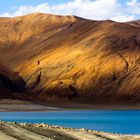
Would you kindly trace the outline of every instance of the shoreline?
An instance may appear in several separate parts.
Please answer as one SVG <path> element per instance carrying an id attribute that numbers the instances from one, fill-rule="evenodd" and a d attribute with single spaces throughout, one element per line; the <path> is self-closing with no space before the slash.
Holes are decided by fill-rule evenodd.
<path id="1" fill-rule="evenodd" d="M 7 135 L 11 135 L 11 137 L 20 137 L 20 135 L 16 133 L 17 129 L 22 131 L 22 134 L 23 136 L 25 132 L 26 136 L 28 133 L 28 137 L 38 136 L 38 140 L 44 140 L 39 138 L 41 138 L 41 136 L 50 137 L 50 133 L 53 133 L 54 137 L 55 135 L 54 139 L 60 136 L 61 133 L 61 140 L 81 140 L 85 139 L 86 140 L 94 140 L 92 139 L 99 140 L 125 140 L 123 139 L 132 140 L 136 140 L 140 139 L 140 135 L 117 134 L 105 132 L 101 131 L 89 130 L 83 128 L 79 129 L 70 128 L 59 126 L 54 125 L 50 125 L 43 123 L 34 123 L 36 124 L 28 123 L 22 123 L 10 122 L 0 121 L 0 129 L 1 133 L 7 134 Z M 11 133 L 9 134 L 9 129 Z M 12 139 L 8 139 L 6 140 L 10 140 Z M 1 134 L 0 136 L 1 138 Z"/>
<path id="2" fill-rule="evenodd" d="M 42 104 L 38 102 L 33 102 L 18 100 L 14 100 L 7 99 L 3 100 L 0 100 L 0 112 L 32 112 L 36 111 L 40 112 L 45 111 L 56 111 L 73 110 L 140 110 L 140 105 L 115 105 L 93 104 L 80 104 L 71 102 L 67 103 L 50 103 Z"/>
<path id="3" fill-rule="evenodd" d="M 64 130 L 68 130 L 79 131 L 84 132 L 97 133 L 101 133 L 109 135 L 124 136 L 140 136 L 140 134 L 122 134 L 110 132 L 100 131 L 89 129 L 82 128 L 78 128 L 66 127 L 58 125 L 50 125 L 46 123 L 28 123 L 24 122 L 26 123 L 19 122 L 21 123 L 16 122 L 12 122 L 4 121 L 0 120 L 0 123 L 4 123 L 18 125 L 25 126 L 29 127 L 28 126 L 40 127 L 53 128 L 55 128 Z"/>

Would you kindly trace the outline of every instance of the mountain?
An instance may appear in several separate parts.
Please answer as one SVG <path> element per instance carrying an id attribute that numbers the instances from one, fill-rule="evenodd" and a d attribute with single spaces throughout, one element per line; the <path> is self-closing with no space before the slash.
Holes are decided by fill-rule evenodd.
<path id="1" fill-rule="evenodd" d="M 103 103 L 105 104 L 114 103 L 118 104 L 123 103 L 127 104 L 132 103 L 140 103 L 140 21 L 135 21 L 123 23 L 114 22 L 110 20 L 100 21 L 89 20 L 74 16 L 63 16 L 37 13 L 28 15 L 11 18 L 0 18 L 0 81 L 1 97 L 5 96 L 9 98 L 19 96 L 17 97 L 23 96 L 28 98 L 45 102 L 50 101 L 54 102 L 59 101 L 69 101 L 87 103 Z"/>

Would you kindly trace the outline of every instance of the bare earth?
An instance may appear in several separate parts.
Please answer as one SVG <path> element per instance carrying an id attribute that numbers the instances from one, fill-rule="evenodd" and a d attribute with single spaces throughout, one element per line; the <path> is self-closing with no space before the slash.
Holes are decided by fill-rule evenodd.
<path id="1" fill-rule="evenodd" d="M 89 130 L 79 129 L 66 128 L 55 126 L 49 126 L 46 124 L 33 124 L 35 125 L 29 124 L 21 124 L 13 123 L 1 122 L 0 125 L 0 140 L 140 140 L 140 135 L 129 136 L 123 135 L 118 135 L 106 133 L 93 131 Z"/>
<path id="2" fill-rule="evenodd" d="M 92 109 L 111 110 L 109 109 L 118 110 L 132 110 L 130 109 L 139 110 L 140 108 L 140 104 L 128 105 L 113 105 L 95 104 L 81 104 L 70 102 L 56 102 L 51 103 L 47 102 L 47 104 L 36 103 L 24 101 L 16 99 L 15 100 L 11 99 L 2 99 L 4 100 L 0 100 L 0 111 L 5 112 L 10 111 L 54 111 L 59 110 L 72 109 Z"/>
<path id="3" fill-rule="evenodd" d="M 36 104 L 24 101 L 18 100 L 4 99 L 6 100 L 1 100 L 0 103 L 0 111 L 4 112 L 11 111 L 50 111 L 63 110 L 61 109 L 60 108 L 51 106 L 43 105 Z"/>

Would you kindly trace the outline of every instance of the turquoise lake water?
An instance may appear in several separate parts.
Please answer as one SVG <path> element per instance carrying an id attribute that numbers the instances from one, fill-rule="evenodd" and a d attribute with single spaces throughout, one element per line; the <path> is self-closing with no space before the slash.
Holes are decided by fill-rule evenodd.
<path id="1" fill-rule="evenodd" d="M 109 132 L 125 134 L 140 134 L 140 111 L 128 110 L 130 111 L 116 111 L 108 110 L 110 111 L 104 110 L 70 110 L 72 111 L 68 111 L 42 112 L 0 112 L 0 120 L 9 121 L 23 122 L 36 123 L 46 123 L 52 125 L 58 125 L 67 127 L 78 128 L 93 129 L 93 130 Z"/>

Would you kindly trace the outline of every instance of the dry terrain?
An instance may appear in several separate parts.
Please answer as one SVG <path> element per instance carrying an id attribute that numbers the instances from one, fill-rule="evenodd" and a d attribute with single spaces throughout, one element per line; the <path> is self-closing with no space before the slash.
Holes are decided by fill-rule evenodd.
<path id="1" fill-rule="evenodd" d="M 22 123 L 24 124 L 11 123 L 1 122 L 0 125 L 0 140 L 139 140 L 140 138 L 140 136 L 138 135 L 134 135 L 128 136 L 113 134 L 106 133 L 93 131 L 91 130 L 78 129 L 66 128 L 55 126 L 49 126 L 46 124 L 33 124 L 35 125 L 30 124 Z"/>
<path id="2" fill-rule="evenodd" d="M 39 101 L 43 103 L 51 102 L 60 103 L 67 102 L 99 104 L 132 104 L 134 105 L 139 104 L 140 100 L 140 28 L 140 21 L 135 21 L 124 23 L 118 23 L 110 20 L 102 21 L 87 20 L 74 16 L 64 16 L 37 13 L 13 18 L 0 18 L 0 99 L 8 98 L 13 99 L 17 98 L 19 99 Z"/>

